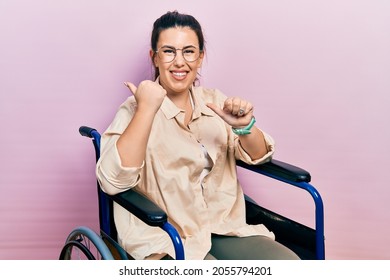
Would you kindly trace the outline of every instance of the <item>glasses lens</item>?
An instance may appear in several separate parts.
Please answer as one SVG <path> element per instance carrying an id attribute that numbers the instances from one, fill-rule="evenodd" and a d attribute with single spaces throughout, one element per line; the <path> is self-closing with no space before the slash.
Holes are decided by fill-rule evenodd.
<path id="1" fill-rule="evenodd" d="M 194 47 L 187 47 L 182 50 L 183 54 L 183 58 L 184 57 L 186 61 L 191 62 L 192 62 L 198 59 L 200 54 L 199 49 L 198 49 Z"/>
<path id="2" fill-rule="evenodd" d="M 157 53 L 158 53 L 159 58 L 164 62 L 169 62 L 173 61 L 176 55 L 176 50 L 173 48 L 167 47 L 163 47 L 159 49 Z"/>

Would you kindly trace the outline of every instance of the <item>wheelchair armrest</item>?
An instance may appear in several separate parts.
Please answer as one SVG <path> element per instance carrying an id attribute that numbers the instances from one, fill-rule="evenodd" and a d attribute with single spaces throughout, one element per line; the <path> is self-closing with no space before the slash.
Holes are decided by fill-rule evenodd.
<path id="1" fill-rule="evenodd" d="M 110 196 L 113 200 L 147 224 L 151 226 L 157 226 L 162 227 L 167 221 L 167 216 L 165 212 L 159 207 L 151 201 L 148 198 L 132 189 L 112 196 Z"/>
<path id="2" fill-rule="evenodd" d="M 298 167 L 278 160 L 272 159 L 272 160 L 263 164 L 259 165 L 250 165 L 243 162 L 244 161 L 237 160 L 236 165 L 247 169 L 267 176 L 279 178 L 294 182 L 307 182 L 307 183 L 311 181 L 311 177 L 310 173 L 303 169 Z"/>
<path id="3" fill-rule="evenodd" d="M 167 214 L 160 208 L 150 200 L 146 197 L 132 189 L 112 196 L 110 196 L 113 200 L 147 224 L 150 226 L 160 227 L 168 234 L 171 240 L 175 250 L 175 256 L 177 260 L 185 260 L 184 247 L 181 238 L 178 232 L 168 221 Z"/>

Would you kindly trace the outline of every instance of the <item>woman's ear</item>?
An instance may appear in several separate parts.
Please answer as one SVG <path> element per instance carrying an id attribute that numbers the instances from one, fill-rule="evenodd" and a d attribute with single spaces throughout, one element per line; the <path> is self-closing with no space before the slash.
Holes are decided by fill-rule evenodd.
<path id="1" fill-rule="evenodd" d="M 201 68 L 202 66 L 203 61 L 205 54 L 205 53 L 203 50 L 200 54 L 198 61 L 198 66 L 196 67 Z"/>
<path id="2" fill-rule="evenodd" d="M 152 48 L 151 50 L 150 48 L 149 54 L 151 59 L 153 63 L 156 68 L 158 67 L 158 65 L 155 53 Z"/>

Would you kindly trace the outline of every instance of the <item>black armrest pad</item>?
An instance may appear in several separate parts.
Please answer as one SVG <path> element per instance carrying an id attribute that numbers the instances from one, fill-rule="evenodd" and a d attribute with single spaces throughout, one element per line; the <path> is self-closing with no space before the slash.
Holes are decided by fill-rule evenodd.
<path id="1" fill-rule="evenodd" d="M 310 173 L 303 169 L 298 167 L 278 160 L 273 159 L 266 163 L 259 165 L 249 165 L 241 161 L 237 161 L 237 166 L 239 166 L 256 172 L 267 176 L 268 175 L 275 176 L 279 178 L 295 182 L 311 182 L 311 177 Z"/>
<path id="2" fill-rule="evenodd" d="M 116 202 L 130 212 L 147 224 L 151 226 L 163 226 L 164 223 L 167 222 L 167 216 L 165 212 L 155 204 L 146 197 L 142 195 L 134 190 L 131 189 L 127 191 L 110 197 Z"/>

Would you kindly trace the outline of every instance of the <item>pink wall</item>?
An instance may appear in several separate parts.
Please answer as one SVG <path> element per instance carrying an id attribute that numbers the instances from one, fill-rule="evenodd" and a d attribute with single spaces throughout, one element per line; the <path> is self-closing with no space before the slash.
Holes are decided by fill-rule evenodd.
<path id="1" fill-rule="evenodd" d="M 185 4 L 181 1 L 91 1 L 20 1 L 2 0 L 0 4 L 0 153 L 2 160 L 0 164 L 0 259 L 56 259 L 67 235 L 75 226 L 84 225 L 97 229 L 97 212 L 95 188 L 93 147 L 89 140 L 80 136 L 77 131 L 80 125 L 89 125 L 103 131 L 109 123 L 118 106 L 129 94 L 123 85 L 124 81 L 138 82 L 150 77 L 151 71 L 148 62 L 148 45 L 152 23 L 161 14 L 173 9 L 192 14 L 201 21 L 206 35 L 208 56 L 202 71 L 202 85 L 221 89 L 228 95 L 240 95 L 254 102 L 258 124 L 275 137 L 277 144 L 276 158 L 304 167 L 312 173 L 313 183 L 321 193 L 325 202 L 326 230 L 326 251 L 328 259 L 390 259 L 390 217 L 389 198 L 390 134 L 388 125 L 390 118 L 390 2 L 376 0 L 280 1 L 194 1 Z M 257 200 L 269 207 L 276 207 L 309 225 L 313 224 L 313 205 L 311 198 L 299 191 L 286 189 L 264 180 L 269 187 L 249 187 L 260 180 L 242 171 L 242 178 L 248 192 Z"/>

